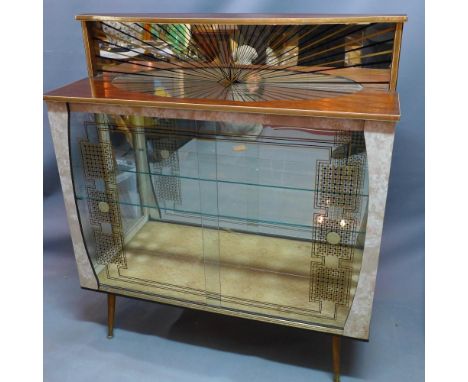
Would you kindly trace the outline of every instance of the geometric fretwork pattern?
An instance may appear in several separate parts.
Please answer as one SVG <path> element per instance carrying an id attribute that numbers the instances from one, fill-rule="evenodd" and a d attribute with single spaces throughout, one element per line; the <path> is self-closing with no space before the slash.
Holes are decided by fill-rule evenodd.
<path id="1" fill-rule="evenodd" d="M 179 176 L 180 170 L 178 151 L 180 140 L 176 137 L 163 136 L 158 139 L 149 139 L 148 141 L 151 146 L 153 151 L 152 162 L 155 174 L 164 174 L 164 175 L 153 178 L 157 197 L 162 200 L 181 203 L 181 181 Z"/>
<path id="2" fill-rule="evenodd" d="M 344 131 L 339 131 L 335 134 L 335 138 L 334 141 L 336 145 L 344 144 L 347 145 L 356 146 L 361 152 L 365 147 L 365 143 L 364 134 L 361 133 L 363 132 L 357 131 L 350 132 Z"/>
<path id="3" fill-rule="evenodd" d="M 349 301 L 349 294 L 351 274 L 351 270 L 347 268 L 330 268 L 315 262 L 311 262 L 311 272 L 310 279 L 311 277 L 310 300 L 313 301 L 331 301 L 336 304 L 347 305 Z"/>
<path id="4" fill-rule="evenodd" d="M 355 229 L 356 223 L 354 219 L 346 217 L 339 219 L 333 219 L 323 215 L 319 214 L 314 214 L 314 220 L 316 223 L 313 232 L 313 240 L 319 242 L 327 242 L 327 235 L 331 232 L 337 233 L 340 237 L 340 245 L 351 245 L 355 243 L 356 235 Z"/>
<path id="5" fill-rule="evenodd" d="M 91 225 L 98 225 L 102 223 L 109 223 L 115 228 L 120 227 L 121 224 L 120 211 L 118 203 L 118 195 L 116 190 L 109 189 L 107 192 L 98 191 L 93 187 L 87 187 L 88 207 Z"/>
<path id="6" fill-rule="evenodd" d="M 353 260 L 354 248 L 352 247 L 348 247 L 343 245 L 323 243 L 314 243 L 313 251 L 315 256 L 335 256 L 340 259 L 347 260 Z"/>
<path id="7" fill-rule="evenodd" d="M 100 264 L 106 265 L 113 263 L 121 267 L 126 267 L 126 261 L 124 247 L 124 237 L 119 202 L 119 197 L 117 189 L 114 156 L 110 142 L 101 142 L 97 144 L 91 143 L 85 139 L 80 142 L 81 155 L 84 177 L 88 184 L 86 188 L 89 217 L 89 223 L 93 228 L 95 243 L 95 247 L 96 261 Z M 97 182 L 102 182 L 104 190 L 97 189 Z M 110 233 L 103 232 L 109 230 L 108 226 L 110 226 Z"/>
<path id="8" fill-rule="evenodd" d="M 359 191 L 361 188 L 362 170 L 362 166 L 351 164 L 346 165 L 334 164 L 327 162 L 318 161 L 317 178 L 318 176 L 318 191 L 315 196 L 316 202 L 316 206 L 320 208 L 327 208 L 331 206 L 339 207 L 349 211 L 355 211 L 360 203 L 360 198 Z"/>
<path id="9" fill-rule="evenodd" d="M 93 144 L 87 141 L 83 140 L 80 143 L 82 160 L 85 178 L 90 179 L 102 179 L 116 182 L 114 179 L 115 178 L 113 157 L 112 150 L 110 143 Z"/>
<path id="10" fill-rule="evenodd" d="M 96 229 L 94 232 L 96 246 L 97 262 L 100 264 L 106 265 L 110 263 L 114 263 L 122 266 L 126 266 L 125 258 L 123 254 L 123 246 L 122 235 L 118 233 L 114 233 L 108 234 Z"/>
<path id="11" fill-rule="evenodd" d="M 321 314 L 327 314 L 322 310 L 325 302 L 327 307 L 325 311 L 329 311 L 334 308 L 336 314 L 338 305 L 349 307 L 352 301 L 351 290 L 351 283 L 354 272 L 355 251 L 358 246 L 358 239 L 360 227 L 366 160 L 364 137 L 363 131 L 353 132 L 340 131 L 335 134 L 333 148 L 332 146 L 329 161 L 318 160 L 316 167 L 316 180 L 314 198 L 314 207 L 321 211 L 313 215 L 312 246 L 310 276 L 310 301 L 321 301 Z"/>
<path id="12" fill-rule="evenodd" d="M 353 244 L 355 243 L 357 235 L 355 228 L 356 224 L 354 219 L 349 218 L 337 219 L 333 219 L 319 214 L 315 214 L 314 217 L 315 224 L 313 232 L 313 252 L 315 256 L 334 256 L 344 260 L 353 260 Z M 329 244 L 327 241 L 327 235 L 331 233 L 338 235 L 340 240 L 338 244 Z"/>
<path id="13" fill-rule="evenodd" d="M 313 243 L 313 252 L 315 256 L 335 256 L 340 259 L 347 260 L 353 260 L 354 248 L 349 246 L 337 245 L 325 243 Z"/>

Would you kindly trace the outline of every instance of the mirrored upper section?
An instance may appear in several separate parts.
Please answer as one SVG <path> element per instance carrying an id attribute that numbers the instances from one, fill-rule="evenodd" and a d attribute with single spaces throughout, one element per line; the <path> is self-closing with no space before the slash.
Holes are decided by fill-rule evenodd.
<path id="1" fill-rule="evenodd" d="M 321 24 L 308 23 L 272 25 L 260 22 L 274 21 L 270 19 L 232 19 L 230 24 L 221 22 L 203 23 L 188 19 L 170 23 L 136 17 L 129 21 L 124 18 L 101 16 L 98 20 L 84 22 L 89 69 L 92 76 L 106 75 L 111 77 L 115 86 L 126 91 L 143 93 L 163 97 L 224 100 L 247 102 L 256 102 L 276 100 L 302 100 L 325 99 L 359 92 L 364 88 L 389 91 L 392 80 L 392 66 L 397 65 L 394 54 L 399 52 L 397 22 L 356 22 L 352 19 L 348 22 Z"/>
<path id="2" fill-rule="evenodd" d="M 115 105 L 147 106 L 175 110 L 252 113 L 268 116 L 275 115 L 301 117 L 315 117 L 369 119 L 383 121 L 395 121 L 399 119 L 399 103 L 396 88 L 402 28 L 407 17 L 396 15 L 305 15 L 181 14 L 143 14 L 125 15 L 111 14 L 107 15 L 83 15 L 76 18 L 82 22 L 88 70 L 88 78 L 47 93 L 45 100 L 75 103 L 96 102 Z M 170 115 L 176 119 L 181 115 Z"/>

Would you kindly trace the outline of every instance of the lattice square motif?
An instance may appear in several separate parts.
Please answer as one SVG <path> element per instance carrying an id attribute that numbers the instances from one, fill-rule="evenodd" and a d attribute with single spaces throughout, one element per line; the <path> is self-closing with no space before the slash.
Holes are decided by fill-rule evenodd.
<path id="1" fill-rule="evenodd" d="M 162 137 L 158 139 L 152 139 L 148 141 L 152 144 L 153 152 L 153 159 L 158 166 L 163 167 L 170 167 L 174 171 L 179 171 L 179 159 L 177 155 L 177 150 L 179 146 L 179 140 L 175 137 Z"/>
<path id="2" fill-rule="evenodd" d="M 344 216 L 341 218 L 336 219 L 320 214 L 314 214 L 313 240 L 317 242 L 327 242 L 327 235 L 331 232 L 337 233 L 340 237 L 340 244 L 347 245 L 354 245 L 357 237 L 356 226 L 356 219 Z"/>
<path id="3" fill-rule="evenodd" d="M 181 186 L 180 179 L 178 178 L 166 176 L 158 176 L 156 183 L 156 190 L 157 196 L 163 200 L 176 202 L 181 204 L 181 192 L 180 188 Z"/>
<path id="4" fill-rule="evenodd" d="M 313 241 L 313 255 L 318 256 L 335 256 L 341 259 L 350 260 L 353 258 L 354 250 L 353 246 L 355 245 L 357 236 L 356 227 L 356 222 L 353 218 L 345 217 L 341 219 L 334 219 L 316 213 L 314 216 Z M 328 236 L 330 233 L 339 238 L 339 242 L 335 244 L 330 244 L 328 241 Z"/>
<path id="5" fill-rule="evenodd" d="M 90 217 L 90 224 L 94 225 L 98 225 L 102 223 L 108 223 L 112 225 L 113 229 L 121 229 L 121 224 L 120 211 L 118 203 L 118 195 L 116 190 L 112 190 L 105 192 L 99 191 L 92 187 L 87 187 L 88 202 L 88 206 Z"/>
<path id="6" fill-rule="evenodd" d="M 335 165 L 342 166 L 346 165 L 351 166 L 356 166 L 362 169 L 361 174 L 364 175 L 366 160 L 366 154 L 361 153 L 357 155 L 353 155 L 347 158 L 339 159 L 335 160 L 334 163 Z M 362 187 L 362 177 L 360 180 L 360 187 Z"/>
<path id="7" fill-rule="evenodd" d="M 313 243 L 313 256 L 334 256 L 344 260 L 352 260 L 354 253 L 354 248 L 349 246 L 338 245 L 334 245 L 326 243 Z"/>
<path id="8" fill-rule="evenodd" d="M 330 268 L 318 263 L 312 262 L 311 267 L 310 301 L 331 301 L 337 304 L 344 305 L 348 305 L 350 298 L 350 290 L 351 270 L 347 268 Z"/>
<path id="9" fill-rule="evenodd" d="M 126 264 L 124 255 L 123 250 L 123 242 L 121 234 L 114 233 L 110 234 L 104 233 L 98 230 L 94 230 L 94 234 L 96 246 L 97 263 L 107 265 L 111 263 L 117 264 L 120 266 L 125 266 Z"/>
<path id="10" fill-rule="evenodd" d="M 345 144 L 349 144 L 358 146 L 361 148 L 365 147 L 365 141 L 364 132 L 362 131 L 337 131 L 335 135 L 335 137 L 334 141 L 336 145 Z"/>
<path id="11" fill-rule="evenodd" d="M 114 165 L 111 145 L 108 143 L 93 144 L 87 141 L 81 141 L 80 143 L 82 159 L 85 177 L 88 179 L 104 179 L 115 183 Z"/>
<path id="12" fill-rule="evenodd" d="M 317 207 L 327 208 L 332 207 L 339 207 L 351 211 L 356 211 L 360 204 L 360 194 L 362 179 L 362 165 L 353 164 L 339 165 L 319 161 L 317 174 L 318 178 L 317 185 L 317 191 L 315 197 Z"/>
<path id="13" fill-rule="evenodd" d="M 179 159 L 177 150 L 179 146 L 179 140 L 174 137 L 165 137 L 158 139 L 150 140 L 153 150 L 154 167 L 157 173 L 164 174 L 156 177 L 155 187 L 157 195 L 160 199 L 168 201 L 181 202 L 181 182 L 178 176 L 180 171 Z"/>
<path id="14" fill-rule="evenodd" d="M 365 153 L 365 142 L 364 135 L 362 131 L 339 131 L 335 134 L 334 141 L 334 145 L 332 153 L 332 159 L 335 160 L 334 164 L 339 164 L 343 165 L 350 164 L 349 160 L 359 156 L 361 164 L 365 161 L 366 154 Z"/>

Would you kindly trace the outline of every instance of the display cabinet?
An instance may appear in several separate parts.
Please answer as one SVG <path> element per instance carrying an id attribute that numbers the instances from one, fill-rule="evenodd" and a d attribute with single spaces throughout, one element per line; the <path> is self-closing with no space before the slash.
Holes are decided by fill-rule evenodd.
<path id="1" fill-rule="evenodd" d="M 339 379 L 339 336 L 368 339 L 388 183 L 395 126 L 400 114 L 396 89 L 402 29 L 406 16 L 162 14 L 158 15 L 80 15 L 89 77 L 46 94 L 50 123 L 81 286 L 108 294 L 108 336 L 113 334 L 115 295 L 121 295 L 333 334 L 334 379 Z"/>

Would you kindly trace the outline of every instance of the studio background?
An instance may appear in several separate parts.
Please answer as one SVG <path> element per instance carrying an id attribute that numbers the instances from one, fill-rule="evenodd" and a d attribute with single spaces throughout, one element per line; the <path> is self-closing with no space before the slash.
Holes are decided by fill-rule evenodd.
<path id="1" fill-rule="evenodd" d="M 82 381 L 245 381 L 331 381 L 331 350 L 330 337 L 323 334 L 122 298 L 117 298 L 116 331 L 113 341 L 106 340 L 106 301 L 104 295 L 80 289 L 67 222 L 46 112 L 44 104 L 44 377 L 47 382 Z M 272 12 L 295 13 L 384 13 L 407 14 L 409 19 L 404 28 L 398 86 L 402 115 L 396 133 L 370 339 L 368 343 L 344 339 L 342 350 L 342 381 L 423 381 L 424 377 L 424 4 L 423 0 L 366 1 L 352 0 L 328 1 L 272 0 L 190 1 L 142 0 L 134 1 L 110 0 L 44 0 L 44 92 L 87 76 L 80 23 L 74 20 L 75 15 L 81 13 L 146 12 L 222 12 L 249 13 Z"/>

